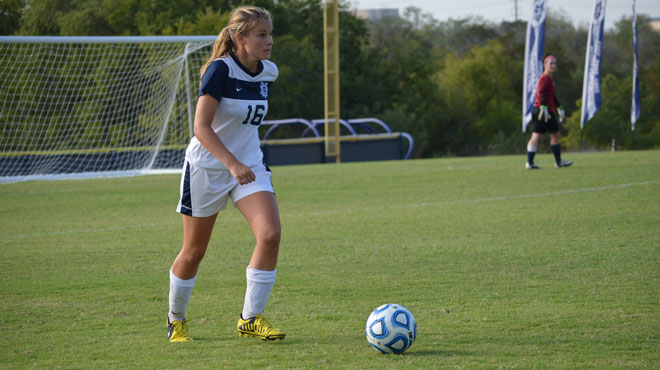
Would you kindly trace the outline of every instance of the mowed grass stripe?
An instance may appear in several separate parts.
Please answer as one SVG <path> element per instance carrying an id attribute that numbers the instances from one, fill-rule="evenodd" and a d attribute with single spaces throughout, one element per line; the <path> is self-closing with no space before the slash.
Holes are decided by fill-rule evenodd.
<path id="1" fill-rule="evenodd" d="M 388 209 L 407 208 L 430 207 L 454 204 L 467 203 L 476 203 L 542 197 L 611 190 L 627 188 L 627 187 L 648 185 L 660 183 L 660 181 L 647 181 L 643 182 L 623 184 L 594 188 L 572 189 L 553 192 L 536 193 L 493 197 L 485 198 L 458 200 L 419 203 L 415 204 L 397 205 L 382 207 L 344 209 L 333 211 L 322 211 L 317 212 L 281 214 L 281 217 L 296 217 L 321 216 L 347 212 L 368 212 L 379 211 Z M 20 239 L 33 237 L 58 235 L 78 233 L 89 233 L 133 229 L 164 227 L 181 224 L 178 222 L 168 222 L 170 223 L 157 224 L 124 225 L 98 229 L 82 230 L 65 230 L 47 233 L 39 233 L 10 235 L 2 235 L 7 239 Z"/>

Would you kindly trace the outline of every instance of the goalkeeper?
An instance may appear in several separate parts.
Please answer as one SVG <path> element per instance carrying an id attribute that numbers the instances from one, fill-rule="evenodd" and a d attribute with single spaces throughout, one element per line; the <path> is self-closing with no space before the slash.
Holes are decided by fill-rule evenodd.
<path id="1" fill-rule="evenodd" d="M 546 55 L 543 59 L 544 70 L 538 81 L 535 100 L 532 112 L 532 135 L 527 146 L 527 157 L 526 169 L 537 169 L 541 168 L 534 163 L 534 159 L 537 149 L 538 143 L 546 132 L 550 135 L 551 150 L 555 158 L 555 166 L 558 168 L 571 166 L 573 161 L 565 161 L 561 159 L 561 155 L 559 123 L 564 121 L 565 113 L 558 100 L 555 93 L 555 86 L 552 76 L 557 68 L 557 59 L 552 55 Z"/>

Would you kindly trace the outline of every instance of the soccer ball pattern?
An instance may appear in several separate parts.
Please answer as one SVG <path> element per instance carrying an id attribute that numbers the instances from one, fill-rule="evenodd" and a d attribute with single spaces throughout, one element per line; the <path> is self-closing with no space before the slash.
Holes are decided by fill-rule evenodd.
<path id="1" fill-rule="evenodd" d="M 366 324 L 366 336 L 369 343 L 373 348 L 385 354 L 390 353 L 400 354 L 407 350 L 413 343 L 416 337 L 417 331 L 417 324 L 415 319 L 411 312 L 403 306 L 396 304 L 384 304 L 373 311 L 368 318 Z"/>

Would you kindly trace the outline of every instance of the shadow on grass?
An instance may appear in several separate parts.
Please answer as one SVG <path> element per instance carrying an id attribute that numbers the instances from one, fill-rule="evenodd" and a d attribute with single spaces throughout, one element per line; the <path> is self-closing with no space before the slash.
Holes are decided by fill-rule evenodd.
<path id="1" fill-rule="evenodd" d="M 199 342 L 208 344 L 211 343 L 229 343 L 251 345 L 273 345 L 284 346 L 296 344 L 299 344 L 300 340 L 291 339 L 287 338 L 280 340 L 264 341 L 258 338 L 241 338 L 237 336 L 232 335 L 230 336 L 203 336 L 199 337 L 197 336 L 193 337 L 193 342 Z"/>
<path id="2" fill-rule="evenodd" d="M 417 351 L 413 350 L 412 351 L 408 351 L 402 354 L 402 356 L 409 357 L 424 357 L 431 356 L 442 357 L 465 356 L 473 356 L 478 354 L 472 351 L 461 351 L 455 350 L 457 351 L 447 350 L 421 350 Z"/>

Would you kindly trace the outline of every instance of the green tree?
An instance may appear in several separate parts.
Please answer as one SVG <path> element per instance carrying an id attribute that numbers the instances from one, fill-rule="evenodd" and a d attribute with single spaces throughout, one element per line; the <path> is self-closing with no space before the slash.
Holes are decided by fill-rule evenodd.
<path id="1" fill-rule="evenodd" d="M 451 149 L 458 154 L 486 153 L 489 147 L 503 135 L 510 135 L 520 130 L 520 112 L 518 85 L 512 75 L 522 69 L 519 60 L 515 60 L 503 52 L 503 47 L 500 41 L 492 40 L 485 45 L 473 47 L 470 53 L 465 53 L 461 58 L 451 53 L 445 58 L 444 69 L 436 74 L 436 81 L 447 111 L 452 116 L 454 123 L 450 136 L 455 135 L 461 145 Z"/>
<path id="2" fill-rule="evenodd" d="M 438 94 L 431 77 L 438 68 L 438 60 L 434 59 L 433 40 L 430 34 L 434 29 L 434 24 L 426 24 L 420 23 L 430 18 L 421 16 L 414 8 L 409 8 L 402 18 L 386 18 L 368 23 L 369 37 L 363 48 L 369 50 L 364 65 L 368 67 L 367 92 L 377 99 L 372 105 L 373 113 L 368 116 L 377 116 L 389 124 L 393 130 L 407 132 L 414 136 L 417 155 L 423 156 L 434 155 L 429 145 L 445 138 L 445 136 L 436 137 L 436 133 L 444 122 L 440 122 L 441 114 Z"/>
<path id="3" fill-rule="evenodd" d="M 39 0 L 37 1 L 30 1 L 30 5 L 25 9 L 24 14 L 18 34 L 23 35 L 37 35 L 41 36 L 56 35 L 66 35 L 61 32 L 61 28 L 59 22 L 59 18 L 73 9 L 74 5 L 72 1 L 64 0 Z"/>
<path id="4" fill-rule="evenodd" d="M 647 65 L 641 73 L 640 81 L 641 99 L 641 115 L 635 126 L 634 143 L 633 147 L 637 149 L 656 148 L 660 147 L 660 103 L 660 79 L 657 77 L 660 76 L 660 58 L 656 58 L 651 64 Z M 655 35 L 660 39 L 660 32 Z"/>
<path id="5" fill-rule="evenodd" d="M 631 142 L 630 116 L 631 102 L 631 96 L 630 92 L 631 80 L 629 77 L 619 78 L 614 74 L 610 73 L 603 78 L 601 85 L 601 92 L 602 100 L 608 103 L 602 105 L 600 109 L 594 117 L 584 125 L 583 131 L 584 143 L 597 148 L 606 148 L 610 146 L 613 140 L 621 147 L 629 147 Z M 579 133 L 579 130 L 571 130 L 570 135 L 575 135 Z"/>
<path id="6" fill-rule="evenodd" d="M 26 2 L 26 0 L 4 0 L 0 2 L 0 35 L 11 35 L 19 29 L 21 23 Z"/>

